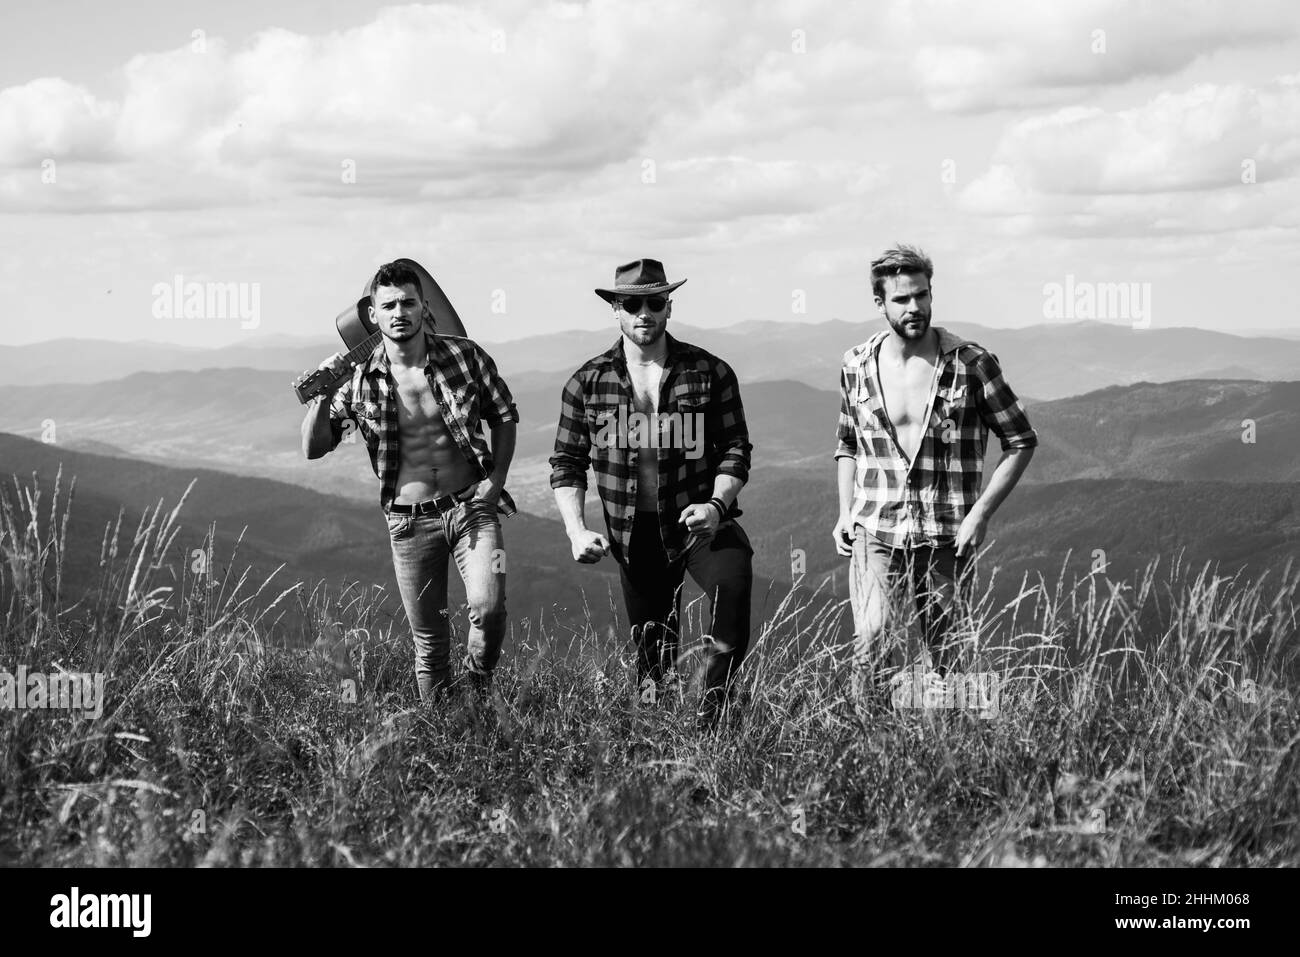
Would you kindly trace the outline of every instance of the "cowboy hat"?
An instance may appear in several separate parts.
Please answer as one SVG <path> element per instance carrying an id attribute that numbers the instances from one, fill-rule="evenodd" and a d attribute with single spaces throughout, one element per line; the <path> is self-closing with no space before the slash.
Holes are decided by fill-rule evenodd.
<path id="1" fill-rule="evenodd" d="M 646 296 L 669 293 L 684 283 L 685 279 L 672 283 L 667 281 L 662 262 L 652 259 L 641 259 L 616 267 L 614 289 L 595 288 L 596 294 L 608 302 L 613 302 L 624 296 Z"/>

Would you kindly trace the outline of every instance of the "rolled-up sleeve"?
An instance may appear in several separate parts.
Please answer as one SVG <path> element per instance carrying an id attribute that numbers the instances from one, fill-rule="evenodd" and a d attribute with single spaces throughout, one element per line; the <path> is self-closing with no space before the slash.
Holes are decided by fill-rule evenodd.
<path id="1" fill-rule="evenodd" d="M 489 354 L 476 344 L 480 374 L 480 386 L 487 401 L 482 407 L 480 415 L 490 428 L 508 421 L 519 422 L 520 418 L 511 393 Z"/>
<path id="2" fill-rule="evenodd" d="M 714 383 L 714 395 L 710 406 L 715 419 L 720 456 L 716 474 L 727 474 L 747 483 L 751 464 L 752 446 L 750 442 L 737 378 L 734 372 L 725 362 L 718 360 L 715 370 Z"/>
<path id="3" fill-rule="evenodd" d="M 1024 406 L 1005 379 L 996 356 L 988 352 L 982 352 L 974 364 L 977 377 L 981 384 L 976 400 L 981 420 L 989 430 L 998 436 L 1003 452 L 1019 448 L 1032 448 L 1038 445 L 1038 435 L 1031 426 Z"/>
<path id="4" fill-rule="evenodd" d="M 351 407 L 354 390 L 354 381 L 356 377 L 356 370 L 338 389 L 330 399 L 329 423 L 331 434 L 331 452 L 342 441 L 348 422 L 355 428 L 355 421 L 352 416 Z"/>
<path id="5" fill-rule="evenodd" d="M 562 392 L 560 413 L 553 455 L 548 459 L 552 469 L 549 485 L 553 488 L 569 487 L 587 488 L 587 473 L 590 462 L 590 438 L 587 428 L 582 380 L 575 374 L 566 384 Z"/>
<path id="6" fill-rule="evenodd" d="M 854 410 L 850 397 L 853 393 L 853 388 L 850 383 L 849 372 L 846 367 L 842 367 L 840 375 L 840 389 L 841 403 L 837 425 L 837 444 L 835 452 L 835 458 L 849 457 L 856 458 L 858 448 Z"/>

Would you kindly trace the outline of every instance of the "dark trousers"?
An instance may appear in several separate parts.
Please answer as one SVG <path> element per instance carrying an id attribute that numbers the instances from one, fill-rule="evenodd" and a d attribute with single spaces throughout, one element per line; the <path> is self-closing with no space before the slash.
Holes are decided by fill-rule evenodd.
<path id="1" fill-rule="evenodd" d="M 620 563 L 623 594 L 638 654 L 638 685 L 648 677 L 660 682 L 677 657 L 681 589 L 686 571 L 708 596 L 712 621 L 706 677 L 706 691 L 728 689 L 749 645 L 753 550 L 745 533 L 734 521 L 719 528 L 712 540 L 693 544 L 684 555 L 670 563 L 662 545 L 656 512 L 637 511 L 626 562 Z"/>

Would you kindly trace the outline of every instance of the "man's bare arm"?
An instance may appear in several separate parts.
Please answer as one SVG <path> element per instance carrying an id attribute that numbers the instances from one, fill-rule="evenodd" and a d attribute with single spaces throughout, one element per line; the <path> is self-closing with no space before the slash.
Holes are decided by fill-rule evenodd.
<path id="1" fill-rule="evenodd" d="M 585 523 L 585 499 L 586 489 L 579 486 L 562 486 L 554 489 L 557 506 L 571 543 L 571 550 L 575 560 L 582 563 L 596 563 L 609 551 L 609 543 L 603 535 L 589 530 Z"/>
<path id="2" fill-rule="evenodd" d="M 746 482 L 733 475 L 725 473 L 719 473 L 715 477 L 712 496 L 721 499 L 729 509 Z"/>
<path id="3" fill-rule="evenodd" d="M 516 447 L 517 435 L 517 423 L 512 420 L 504 420 L 490 428 L 490 440 L 494 469 L 488 480 L 490 492 L 494 500 L 501 492 L 504 487 Z"/>
<path id="4" fill-rule="evenodd" d="M 587 530 L 585 519 L 585 499 L 586 489 L 578 486 L 564 486 L 554 489 L 557 507 L 561 515 L 566 533 L 571 537 L 580 532 Z"/>
<path id="5" fill-rule="evenodd" d="M 962 522 L 956 537 L 956 554 L 960 557 L 968 556 L 977 550 L 983 543 L 989 519 L 1013 489 L 1026 469 L 1034 451 L 1034 447 L 1020 447 L 1005 451 L 986 488 Z"/>
<path id="6" fill-rule="evenodd" d="M 327 391 L 312 399 L 309 405 L 301 427 L 303 455 L 309 460 L 319 458 L 333 450 L 336 446 L 330 421 L 331 403 L 336 392 Z M 347 369 L 342 354 L 336 353 L 320 363 L 318 368 L 339 374 Z"/>
<path id="7" fill-rule="evenodd" d="M 1004 452 L 986 488 L 974 505 L 972 511 L 978 510 L 986 521 L 992 516 L 1015 487 L 1027 468 L 1035 450 L 1034 447 L 1010 449 Z"/>
<path id="8" fill-rule="evenodd" d="M 839 514 L 833 530 L 833 537 L 837 553 L 846 557 L 852 555 L 851 544 L 855 537 L 854 524 L 851 520 L 851 513 L 857 464 L 853 457 L 842 455 L 837 458 L 837 487 L 839 507 Z"/>
<path id="9" fill-rule="evenodd" d="M 330 423 L 330 399 L 328 395 L 322 395 L 312 400 L 302 424 L 302 448 L 304 456 L 309 460 L 319 458 L 332 451 L 335 446 Z"/>

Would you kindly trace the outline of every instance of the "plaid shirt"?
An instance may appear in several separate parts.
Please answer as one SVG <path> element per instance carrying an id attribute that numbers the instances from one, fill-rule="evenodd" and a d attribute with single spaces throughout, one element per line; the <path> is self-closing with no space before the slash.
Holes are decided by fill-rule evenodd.
<path id="1" fill-rule="evenodd" d="M 938 326 L 939 356 L 927 406 L 929 426 L 923 433 L 915 459 L 910 464 L 901 449 L 883 402 L 877 360 L 880 345 L 890 333 L 884 329 L 845 354 L 840 379 L 841 399 L 836 456 L 855 458 L 856 466 L 851 512 L 852 520 L 881 542 L 892 547 L 947 546 L 954 543 L 959 526 L 981 494 L 986 436 L 990 429 L 999 437 L 1003 451 L 1037 446 L 1038 439 L 1017 396 L 1003 378 L 996 356 L 981 347 Z"/>
<path id="2" fill-rule="evenodd" d="M 469 338 L 425 333 L 428 352 L 425 373 L 449 433 L 468 462 L 476 467 L 479 481 L 487 479 L 495 467 L 480 422 L 493 426 L 503 422 L 520 420 L 509 389 L 497 373 L 493 359 Z M 350 379 L 334 395 L 330 407 L 331 450 L 343 439 L 345 432 L 359 431 L 366 443 L 373 469 L 381 483 L 381 506 L 386 510 L 394 503 L 400 462 L 397 393 L 383 340 L 365 361 L 357 364 Z M 502 490 L 499 511 L 509 515 L 516 511 L 513 500 Z"/>
<path id="3" fill-rule="evenodd" d="M 690 459 L 685 448 L 673 447 L 642 450 L 658 455 L 658 521 L 665 552 L 671 562 L 684 552 L 687 533 L 677 519 L 686 505 L 707 503 L 712 496 L 715 476 L 723 473 L 747 482 L 751 450 L 737 379 L 731 368 L 709 352 L 666 335 L 667 349 L 657 411 L 662 414 L 703 414 L 702 455 Z M 572 487 L 587 489 L 587 469 L 592 460 L 592 438 L 623 414 L 631 415 L 635 407 L 621 336 L 612 348 L 581 366 L 564 387 L 550 480 L 551 488 Z M 623 563 L 627 554 L 636 511 L 637 448 L 617 447 L 634 443 L 597 442 L 594 466 L 613 558 Z M 724 522 L 742 514 L 737 502 L 732 503 Z"/>

